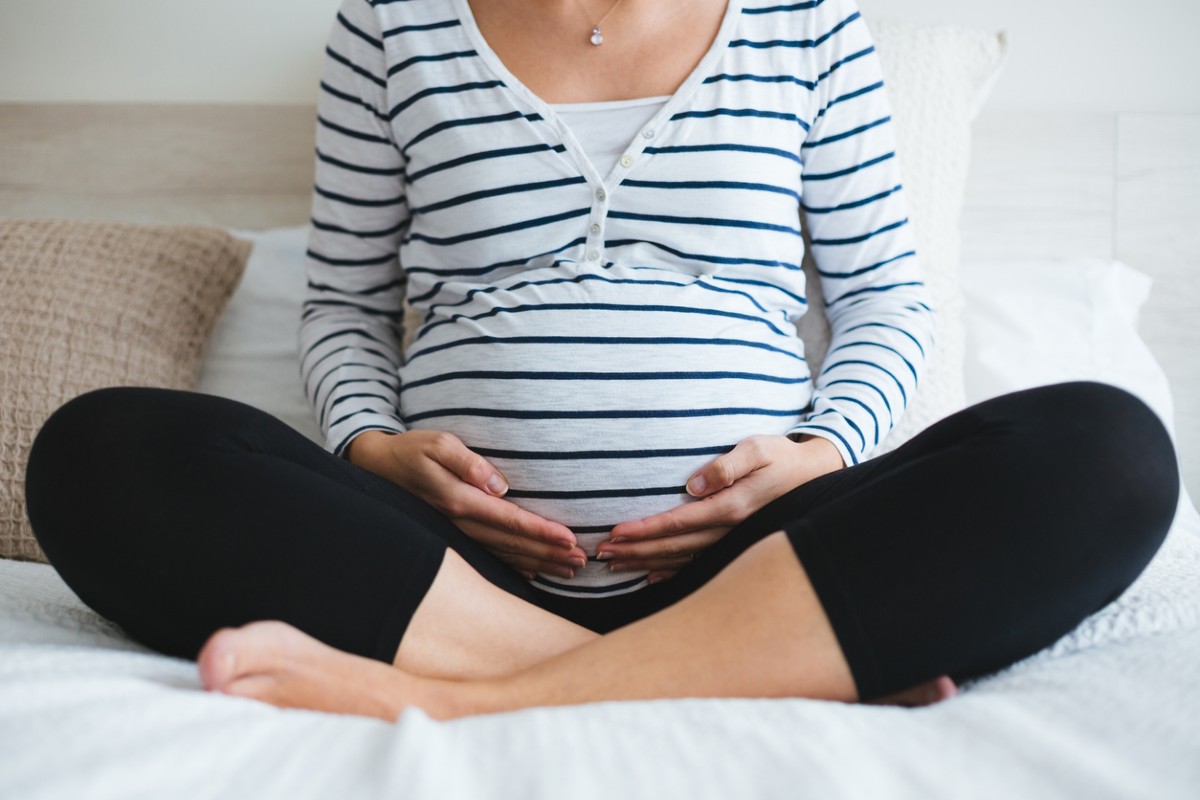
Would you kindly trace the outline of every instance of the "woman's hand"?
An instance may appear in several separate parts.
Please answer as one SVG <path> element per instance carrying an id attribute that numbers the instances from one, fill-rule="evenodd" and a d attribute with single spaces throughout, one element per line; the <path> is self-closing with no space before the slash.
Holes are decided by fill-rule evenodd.
<path id="1" fill-rule="evenodd" d="M 409 430 L 401 435 L 372 429 L 353 438 L 346 454 L 351 462 L 396 483 L 424 500 L 444 514 L 458 527 L 506 563 L 530 578 L 538 570 L 569 577 L 586 561 L 586 553 L 578 547 L 574 533 L 564 525 L 548 520 L 501 498 L 510 488 L 502 474 L 483 457 L 467 448 L 456 436 L 447 432 L 428 430 Z"/>
<path id="2" fill-rule="evenodd" d="M 835 446 L 823 438 L 806 435 L 796 442 L 783 435 L 756 435 L 743 440 L 731 451 L 713 460 L 688 480 L 687 489 L 689 494 L 702 500 L 681 505 L 669 511 L 640 520 L 621 523 L 613 528 L 611 539 L 598 547 L 598 554 L 611 553 L 609 564 L 634 570 L 651 570 L 648 579 L 652 581 L 671 577 L 692 561 L 695 554 L 715 543 L 733 527 L 770 502 L 809 480 L 844 467 L 844 461 Z"/>

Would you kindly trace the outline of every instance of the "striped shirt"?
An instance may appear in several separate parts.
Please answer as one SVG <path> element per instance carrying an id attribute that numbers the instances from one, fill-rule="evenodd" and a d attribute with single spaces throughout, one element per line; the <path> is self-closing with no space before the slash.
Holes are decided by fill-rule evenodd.
<path id="1" fill-rule="evenodd" d="M 466 0 L 344 0 L 330 34 L 320 87 L 307 289 L 299 336 L 303 385 L 331 452 L 342 456 L 352 438 L 365 430 L 448 430 L 499 468 L 511 486 L 507 499 L 571 528 L 589 556 L 614 525 L 695 501 L 683 489 L 693 472 L 749 435 L 809 433 L 833 442 L 847 465 L 858 464 L 885 437 L 911 403 L 935 341 L 936 321 L 915 249 L 879 57 L 853 0 L 780 3 L 730 0 L 717 36 L 692 73 L 633 137 L 611 169 L 601 175 L 557 112 L 514 77 L 482 38 Z M 802 210 L 831 328 L 831 345 L 820 373 L 812 375 L 794 324 L 806 311 Z M 573 596 L 602 597 L 645 587 L 645 572 L 610 572 L 594 558 L 571 579 L 540 573 L 532 583 L 542 590 Z M 421 321 L 405 348 L 402 305 L 405 298 Z"/>

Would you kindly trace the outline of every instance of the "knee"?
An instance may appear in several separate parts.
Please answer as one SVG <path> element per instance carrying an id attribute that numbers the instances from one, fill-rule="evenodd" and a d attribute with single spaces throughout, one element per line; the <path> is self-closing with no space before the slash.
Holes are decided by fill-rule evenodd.
<path id="1" fill-rule="evenodd" d="M 1175 509 L 1179 491 L 1179 465 L 1174 443 L 1164 422 L 1146 402 L 1131 392 L 1115 385 L 1096 381 L 1075 381 L 1047 387 L 1051 400 L 1046 405 L 1061 448 L 1072 455 L 1071 461 L 1078 464 L 1090 463 L 1101 467 L 1127 490 L 1140 495 L 1157 496 L 1160 505 Z"/>
<path id="2" fill-rule="evenodd" d="M 75 521 L 93 513 L 130 479 L 129 466 L 146 456 L 146 447 L 135 440 L 152 441 L 157 434 L 146 430 L 148 409 L 163 399 L 161 393 L 174 391 L 151 387 L 113 386 L 90 390 L 70 399 L 54 410 L 42 424 L 35 435 L 26 464 L 24 482 L 26 510 L 35 535 L 45 551 L 47 538 L 60 536 L 56 531 L 70 531 L 80 527 Z"/>
<path id="3" fill-rule="evenodd" d="M 1050 448 L 1050 461 L 1061 473 L 1062 480 L 1086 486 L 1085 501 L 1105 509 L 1144 545 L 1157 549 L 1174 518 L 1180 494 L 1180 470 L 1175 445 L 1163 420 L 1143 399 L 1121 387 L 1097 381 L 1074 381 L 1041 387 L 1040 424 L 1035 426 L 1035 435 L 1046 437 L 1043 445 Z"/>
<path id="4" fill-rule="evenodd" d="M 26 482 L 36 484 L 69 466 L 73 462 L 104 450 L 107 442 L 123 438 L 129 430 L 135 428 L 144 405 L 142 401 L 149 387 L 113 386 L 90 390 L 70 399 L 55 409 L 43 423 L 35 436 L 29 456 Z"/>
<path id="5" fill-rule="evenodd" d="M 106 387 L 85 392 L 70 399 L 56 408 L 40 426 L 35 436 L 25 465 L 24 496 L 26 510 L 33 532 L 41 547 L 53 561 L 57 552 L 56 545 L 65 535 L 80 528 L 75 518 L 81 509 L 89 506 L 89 488 L 97 483 L 87 477 L 95 468 L 85 463 L 97 449 L 96 436 L 112 429 L 111 421 L 130 387 Z"/>
<path id="6" fill-rule="evenodd" d="M 88 391 L 74 397 L 57 407 L 41 425 L 34 438 L 27 465 L 26 476 L 27 490 L 36 488 L 45 483 L 67 464 L 76 453 L 89 450 L 89 437 L 111 428 L 113 412 L 122 409 L 122 400 L 133 387 L 105 387 Z"/>

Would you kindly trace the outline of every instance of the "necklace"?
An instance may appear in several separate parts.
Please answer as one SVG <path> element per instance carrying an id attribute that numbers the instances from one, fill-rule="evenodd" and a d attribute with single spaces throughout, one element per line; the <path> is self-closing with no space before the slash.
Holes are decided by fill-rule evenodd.
<path id="1" fill-rule="evenodd" d="M 594 23 L 592 33 L 590 37 L 590 43 L 598 47 L 603 41 L 603 36 L 601 32 L 600 26 L 604 21 L 620 4 L 623 0 L 618 0 L 598 22 Z M 581 0 L 576 0 L 586 15 L 588 15 L 587 8 L 583 6 Z"/>

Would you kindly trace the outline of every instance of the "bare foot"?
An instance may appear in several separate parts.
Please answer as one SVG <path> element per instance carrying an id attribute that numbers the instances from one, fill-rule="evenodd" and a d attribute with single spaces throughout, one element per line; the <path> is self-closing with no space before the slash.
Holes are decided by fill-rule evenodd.
<path id="1" fill-rule="evenodd" d="M 950 698 L 958 694 L 958 690 L 952 679 L 944 675 L 938 678 L 903 691 L 888 695 L 868 702 L 865 704 L 890 705 L 896 705 L 908 707 L 917 707 L 931 705 Z"/>
<path id="2" fill-rule="evenodd" d="M 380 718 L 394 723 L 407 706 L 418 706 L 436 720 L 489 712 L 485 693 L 472 700 L 473 688 L 483 689 L 486 682 L 457 682 L 414 675 L 396 667 L 333 648 L 283 621 L 256 621 L 237 628 L 223 628 L 215 632 L 202 647 L 197 660 L 200 679 L 205 690 L 254 699 L 284 708 L 299 708 Z M 958 690 L 947 675 L 933 681 L 868 702 L 876 705 L 926 706 L 953 696 Z"/>
<path id="3" fill-rule="evenodd" d="M 473 712 L 463 708 L 450 682 L 413 675 L 388 664 L 335 649 L 286 623 L 274 620 L 253 622 L 237 628 L 221 628 L 206 641 L 197 658 L 200 678 L 205 690 L 255 699 L 278 706 L 375 717 L 395 722 L 407 705 L 419 706 L 433 718 L 446 719 Z"/>

